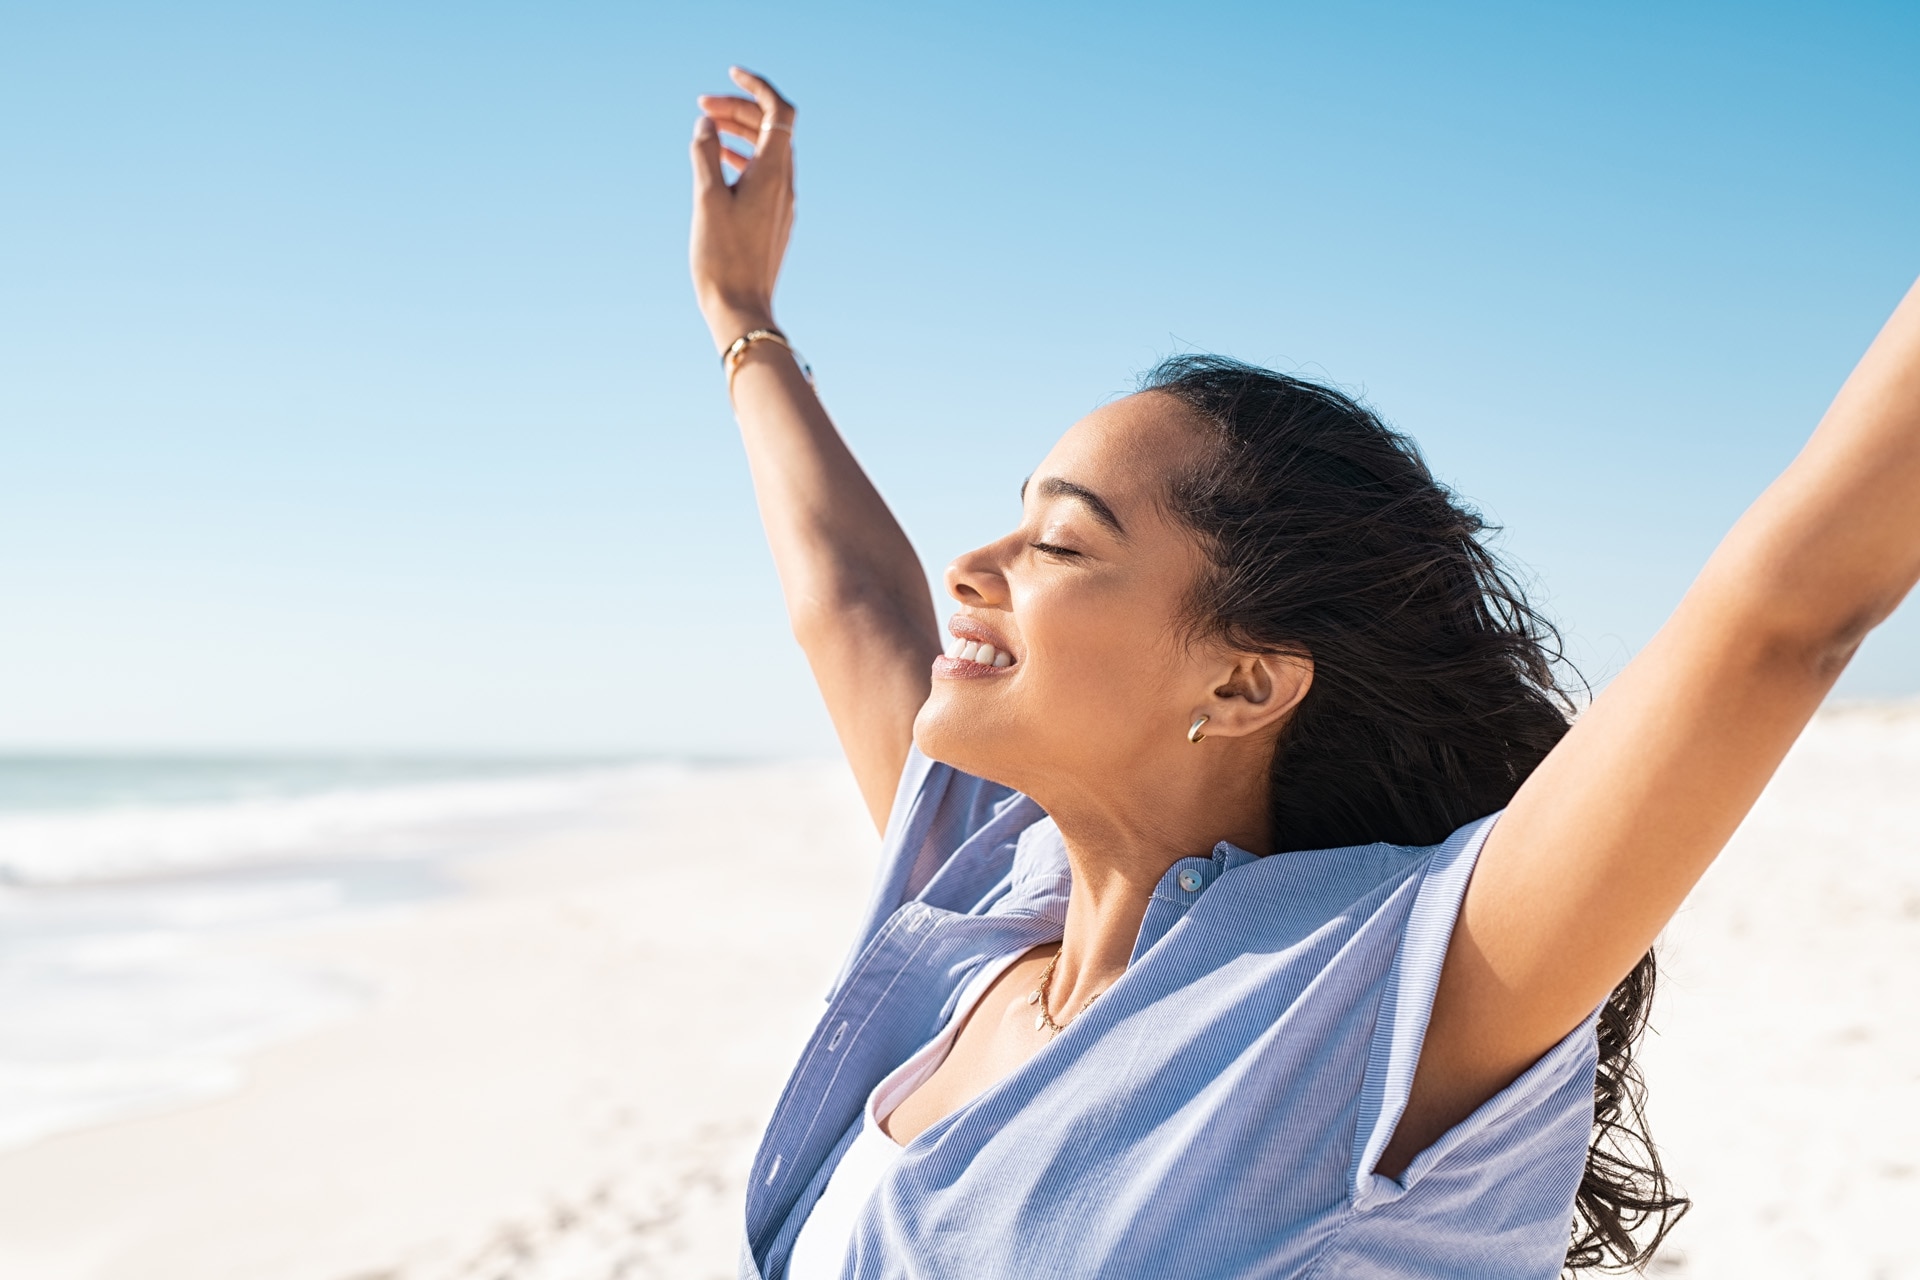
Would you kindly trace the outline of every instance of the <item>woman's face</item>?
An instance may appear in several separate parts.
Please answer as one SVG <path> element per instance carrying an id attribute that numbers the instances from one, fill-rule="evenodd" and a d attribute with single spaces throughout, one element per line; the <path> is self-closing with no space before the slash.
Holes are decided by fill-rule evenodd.
<path id="1" fill-rule="evenodd" d="M 975 774 L 1015 786 L 1048 805 L 1050 793 L 1095 779 L 1118 781 L 1175 751 L 1192 751 L 1185 734 L 1233 662 L 1218 646 L 1188 640 L 1181 618 L 1206 559 L 1199 543 L 1167 507 L 1168 479 L 1203 460 L 1205 429 L 1173 398 L 1149 391 L 1112 403 L 1073 425 L 1029 478 L 1022 494 L 1022 518 L 1014 531 L 953 561 L 944 576 L 958 607 L 949 620 L 947 654 L 934 662 L 931 694 L 915 722 L 915 740 L 926 754 Z M 992 645 L 992 657 L 970 646 Z"/>

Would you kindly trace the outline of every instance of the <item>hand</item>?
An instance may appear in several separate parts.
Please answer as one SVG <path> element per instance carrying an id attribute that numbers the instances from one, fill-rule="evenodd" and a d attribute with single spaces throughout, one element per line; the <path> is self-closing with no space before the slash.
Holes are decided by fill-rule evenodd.
<path id="1" fill-rule="evenodd" d="M 795 110 L 768 82 L 735 66 L 728 74 L 750 97 L 703 95 L 697 99 L 702 114 L 691 141 L 694 187 L 690 264 L 697 300 L 720 351 L 750 328 L 772 326 L 772 296 L 790 233 L 794 209 L 792 132 Z M 721 145 L 721 132 L 745 140 L 754 147 L 751 159 Z M 739 175 L 729 186 L 722 165 L 731 166 Z"/>

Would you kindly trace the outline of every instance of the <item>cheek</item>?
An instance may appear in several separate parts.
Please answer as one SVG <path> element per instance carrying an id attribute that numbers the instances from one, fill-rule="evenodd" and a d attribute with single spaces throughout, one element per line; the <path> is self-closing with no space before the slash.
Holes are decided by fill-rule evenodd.
<path id="1" fill-rule="evenodd" d="M 1148 602 L 1091 592 L 1079 598 L 1048 601 L 1049 608 L 1035 608 L 1032 629 L 1023 629 L 1033 660 L 1029 696 L 1051 709 L 1072 708 L 1080 731 L 1123 732 L 1130 721 L 1148 718 L 1172 686 L 1173 664 L 1161 611 Z"/>
<path id="2" fill-rule="evenodd" d="M 1134 756 L 1184 714 L 1181 671 L 1166 629 L 1166 602 L 1091 584 L 1063 584 L 1030 591 L 1015 601 L 1023 661 L 1006 679 L 990 681 L 936 681 L 916 724 L 915 738 L 925 753 L 973 773 L 1021 787 L 1032 770 L 1062 767 L 1101 768 L 1103 761 Z"/>

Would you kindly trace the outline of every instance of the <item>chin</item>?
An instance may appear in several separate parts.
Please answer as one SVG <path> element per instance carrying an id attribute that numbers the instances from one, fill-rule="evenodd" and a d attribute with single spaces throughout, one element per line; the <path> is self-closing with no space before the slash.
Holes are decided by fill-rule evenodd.
<path id="1" fill-rule="evenodd" d="M 969 699 L 954 696 L 956 691 L 937 683 L 915 718 L 912 740 L 924 755 L 969 774 L 1024 790 L 1017 779 L 1016 753 L 1009 750 L 1014 738 L 1004 716 L 983 714 L 983 709 L 965 706 Z"/>

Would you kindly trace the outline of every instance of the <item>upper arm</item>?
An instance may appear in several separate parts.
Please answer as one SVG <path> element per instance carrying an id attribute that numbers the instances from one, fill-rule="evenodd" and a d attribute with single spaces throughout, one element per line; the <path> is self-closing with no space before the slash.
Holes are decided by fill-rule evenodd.
<path id="1" fill-rule="evenodd" d="M 1637 963 L 1735 830 L 1829 688 L 1842 663 L 1834 654 L 1747 626 L 1735 599 L 1717 599 L 1711 580 L 1703 580 L 1666 627 L 1591 706 L 1515 795 L 1480 854 L 1454 927 L 1406 1115 L 1382 1166 L 1391 1173 L 1512 1080 L 1589 1015 Z"/>
<path id="2" fill-rule="evenodd" d="M 1405 1119 L 1389 1153 L 1400 1164 L 1496 1092 L 1584 1019 L 1630 971 L 1734 832 L 1868 630 L 1894 608 L 1920 572 L 1920 289 L 1916 289 L 1890 320 L 1802 454 L 1731 531 L 1665 627 L 1591 706 L 1519 790 L 1482 850 L 1455 924 Z"/>
<path id="3" fill-rule="evenodd" d="M 911 744 L 914 721 L 930 690 L 932 660 L 941 652 L 931 598 L 923 586 L 919 602 L 863 598 L 857 593 L 841 596 L 839 604 L 793 614 L 795 629 L 876 829 L 884 831 Z"/>
<path id="4" fill-rule="evenodd" d="M 736 410 L 763 521 L 793 626 L 815 676 L 876 828 L 883 830 L 911 743 L 912 723 L 930 688 L 930 666 L 942 647 L 925 571 L 904 531 L 843 440 L 786 349 L 749 348 L 759 355 L 739 365 L 734 384 Z"/>

